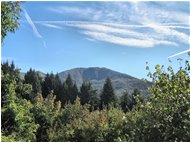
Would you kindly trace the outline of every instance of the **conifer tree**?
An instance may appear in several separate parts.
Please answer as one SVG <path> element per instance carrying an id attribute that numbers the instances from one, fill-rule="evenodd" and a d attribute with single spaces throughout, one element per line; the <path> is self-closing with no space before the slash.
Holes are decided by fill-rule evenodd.
<path id="1" fill-rule="evenodd" d="M 56 97 L 61 96 L 59 95 L 63 92 L 61 90 L 62 86 L 61 82 L 58 75 L 59 74 L 55 75 L 52 73 L 51 74 L 47 74 L 42 85 L 42 93 L 43 97 L 46 97 L 49 93 L 53 92 L 54 95 L 56 95 Z"/>
<path id="2" fill-rule="evenodd" d="M 63 90 L 64 98 L 66 99 L 62 100 L 63 104 L 64 104 L 69 101 L 72 103 L 74 103 L 75 100 L 78 94 L 78 89 L 76 83 L 73 83 L 72 79 L 70 75 L 69 73 L 66 80 L 63 84 Z"/>
<path id="3" fill-rule="evenodd" d="M 41 87 L 42 89 L 41 85 L 42 83 L 42 79 L 39 74 L 39 73 L 34 70 L 31 69 L 25 74 L 24 79 L 25 77 L 24 83 L 31 84 L 32 86 L 32 97 L 31 99 L 33 100 L 35 96 L 36 98 L 37 94 L 42 92 Z"/>
<path id="4" fill-rule="evenodd" d="M 131 105 L 131 99 L 130 95 L 128 91 L 125 91 L 123 95 L 122 95 L 120 99 L 121 101 L 121 107 L 124 112 L 127 112 L 129 109 Z"/>
<path id="5" fill-rule="evenodd" d="M 107 78 L 103 87 L 103 90 L 101 96 L 100 94 L 101 107 L 105 106 L 103 105 L 108 106 L 109 104 L 113 104 L 115 107 L 117 104 L 117 98 L 114 92 L 114 89 L 113 89 L 111 80 L 108 78 Z"/>
<path id="6" fill-rule="evenodd" d="M 79 95 L 82 106 L 83 105 L 87 103 L 89 103 L 90 97 L 92 90 L 91 83 L 87 82 L 83 82 L 82 86 L 80 87 L 80 91 Z"/>

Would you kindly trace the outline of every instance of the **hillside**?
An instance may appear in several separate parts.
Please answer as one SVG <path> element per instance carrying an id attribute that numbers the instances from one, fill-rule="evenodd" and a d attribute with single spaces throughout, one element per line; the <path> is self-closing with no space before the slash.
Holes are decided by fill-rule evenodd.
<path id="1" fill-rule="evenodd" d="M 144 94 L 142 95 L 147 95 L 147 88 L 152 84 L 149 82 L 145 83 L 144 81 L 131 76 L 126 74 L 111 70 L 106 68 L 95 67 L 92 67 L 88 68 L 76 68 L 69 70 L 64 71 L 59 73 L 58 74 L 62 82 L 64 82 L 69 74 L 70 74 L 73 80 L 77 85 L 79 89 L 83 82 L 84 81 L 90 81 L 92 84 L 93 88 L 98 90 L 99 93 L 102 89 L 106 79 L 108 77 L 111 79 L 115 92 L 118 96 L 122 95 L 122 93 L 126 90 L 127 90 L 131 93 L 133 90 L 137 88 L 138 89 Z M 45 77 L 45 73 L 38 71 L 38 72 L 43 79 Z M 24 77 L 25 73 L 21 73 L 21 78 L 24 79 Z"/>
<path id="2" fill-rule="evenodd" d="M 97 89 L 100 92 L 104 84 L 106 78 L 109 77 L 112 81 L 113 86 L 117 95 L 122 95 L 120 94 L 126 90 L 127 90 L 130 92 L 131 92 L 136 88 L 140 90 L 145 96 L 147 92 L 147 87 L 150 86 L 151 83 L 150 82 L 146 83 L 142 80 L 136 78 L 129 75 L 118 72 L 105 68 L 93 67 L 89 67 L 91 68 L 76 68 L 59 73 L 59 76 L 62 82 L 66 80 L 66 77 L 70 74 L 73 80 L 74 81 L 75 81 L 78 87 L 80 87 L 83 81 L 89 81 L 91 82 L 93 87 Z"/>

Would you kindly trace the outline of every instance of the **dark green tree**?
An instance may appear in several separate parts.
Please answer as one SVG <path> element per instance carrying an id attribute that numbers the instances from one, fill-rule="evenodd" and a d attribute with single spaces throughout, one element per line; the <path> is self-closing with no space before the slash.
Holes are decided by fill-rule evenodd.
<path id="1" fill-rule="evenodd" d="M 72 103 L 74 103 L 74 101 L 75 101 L 78 94 L 78 89 L 76 83 L 73 83 L 72 79 L 70 75 L 70 73 L 67 77 L 66 81 L 63 83 L 63 90 L 64 98 L 63 99 L 65 100 L 62 100 L 63 104 L 64 104 L 69 101 Z"/>
<path id="2" fill-rule="evenodd" d="M 80 87 L 80 91 L 79 95 L 82 106 L 83 105 L 87 103 L 89 103 L 91 94 L 93 90 L 92 89 L 91 83 L 89 82 L 83 82 L 82 86 Z"/>
<path id="3" fill-rule="evenodd" d="M 99 108 L 100 104 L 100 99 L 98 95 L 97 90 L 92 90 L 91 93 L 89 101 L 90 107 L 90 109 L 91 111 L 96 110 Z"/>
<path id="4" fill-rule="evenodd" d="M 91 107 L 94 107 L 96 109 L 98 107 L 99 103 L 99 99 L 97 95 L 97 91 L 92 88 L 92 84 L 89 82 L 85 82 L 85 80 L 80 88 L 80 92 L 79 95 L 81 102 L 82 105 L 87 104 L 87 103 L 91 105 Z"/>
<path id="5" fill-rule="evenodd" d="M 7 32 L 11 32 L 14 33 L 15 31 L 19 26 L 19 21 L 21 9 L 20 6 L 21 2 L 16 1 L 12 2 L 14 1 L 8 1 L 4 2 L 1 2 L 1 43 L 3 43 L 3 41 L 7 34 Z"/>
<path id="6" fill-rule="evenodd" d="M 120 104 L 123 111 L 125 112 L 129 111 L 131 103 L 131 97 L 128 91 L 125 91 L 123 95 L 122 95 L 120 99 L 121 101 L 120 100 L 121 103 Z"/>
<path id="7" fill-rule="evenodd" d="M 42 92 L 41 90 L 42 86 L 41 88 L 42 80 L 42 79 L 39 74 L 39 73 L 34 70 L 31 69 L 25 74 L 24 79 L 25 77 L 24 82 L 24 83 L 31 84 L 32 86 L 32 95 L 30 99 L 31 100 L 35 99 L 33 98 L 35 97 Z"/>
<path id="8" fill-rule="evenodd" d="M 62 93 L 62 85 L 58 75 L 59 74 L 55 75 L 52 73 L 51 74 L 47 74 L 45 78 L 43 83 L 42 84 L 42 93 L 43 97 L 45 97 L 52 92 L 53 92 L 54 95 L 59 98 L 61 93 Z"/>
<path id="9" fill-rule="evenodd" d="M 116 96 L 114 92 L 114 89 L 113 89 L 111 80 L 108 78 L 107 78 L 103 87 L 103 90 L 101 96 L 100 94 L 101 107 L 105 106 L 103 105 L 108 106 L 110 104 L 114 105 L 115 106 L 116 106 L 118 101 Z"/>

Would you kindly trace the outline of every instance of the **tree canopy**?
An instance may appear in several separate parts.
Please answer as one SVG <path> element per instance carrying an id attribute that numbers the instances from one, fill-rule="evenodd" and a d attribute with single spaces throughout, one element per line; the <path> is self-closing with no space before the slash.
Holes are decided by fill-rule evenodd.
<path id="1" fill-rule="evenodd" d="M 4 39 L 6 36 L 8 32 L 10 32 L 14 33 L 17 28 L 18 30 L 19 24 L 19 20 L 20 16 L 21 8 L 20 9 L 21 2 L 5 1 L 7 2 L 1 2 L 1 43 L 3 43 Z"/>

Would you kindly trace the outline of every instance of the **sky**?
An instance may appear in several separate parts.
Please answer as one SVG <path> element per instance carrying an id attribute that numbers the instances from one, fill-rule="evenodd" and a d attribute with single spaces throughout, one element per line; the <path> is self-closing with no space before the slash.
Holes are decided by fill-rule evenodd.
<path id="1" fill-rule="evenodd" d="M 22 72 L 26 72 L 30 68 L 44 72 L 44 73 L 51 72 L 55 73 L 78 67 L 105 67 L 113 70 L 131 75 L 138 78 L 146 78 L 148 72 L 145 70 L 147 61 L 152 72 L 156 64 L 164 65 L 166 66 L 171 65 L 176 71 L 179 67 L 179 63 L 176 58 L 181 58 L 189 60 L 186 51 L 190 49 L 190 2 L 165 2 L 163 1 L 157 2 L 95 2 L 91 1 L 87 2 L 50 2 L 25 2 L 21 5 L 22 10 L 19 29 L 14 34 L 9 32 L 3 44 L 1 52 L 2 61 L 14 61 L 16 65 Z M 168 62 L 168 56 L 172 62 Z"/>

